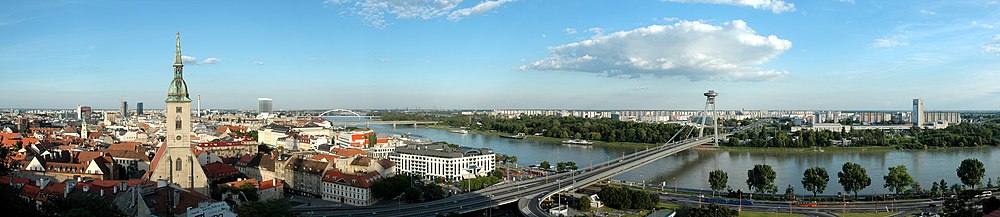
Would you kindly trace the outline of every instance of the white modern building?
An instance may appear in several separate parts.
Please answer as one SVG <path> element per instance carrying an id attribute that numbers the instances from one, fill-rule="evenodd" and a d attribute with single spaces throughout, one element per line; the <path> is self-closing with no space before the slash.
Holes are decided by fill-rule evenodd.
<path id="1" fill-rule="evenodd" d="M 913 110 L 911 116 L 914 126 L 923 126 L 925 123 L 924 107 L 923 102 L 921 98 L 915 98 L 917 99 L 913 99 Z"/>
<path id="2" fill-rule="evenodd" d="M 435 178 L 455 181 L 480 176 L 487 176 L 495 167 L 495 155 L 492 150 L 483 148 L 451 147 L 446 144 L 436 143 L 435 144 L 417 145 L 413 145 L 397 147 L 395 152 L 389 155 L 389 159 L 396 164 L 396 172 L 402 174 L 409 174 L 422 176 L 426 178 Z"/>

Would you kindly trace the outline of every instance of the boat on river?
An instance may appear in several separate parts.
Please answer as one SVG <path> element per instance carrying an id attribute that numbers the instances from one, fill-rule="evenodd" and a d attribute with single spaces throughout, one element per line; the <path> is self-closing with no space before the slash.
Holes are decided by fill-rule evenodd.
<path id="1" fill-rule="evenodd" d="M 526 134 L 522 133 L 520 133 L 516 135 L 501 135 L 500 137 L 512 139 L 524 139 L 526 138 Z"/>
<path id="2" fill-rule="evenodd" d="M 467 134 L 470 133 L 466 130 L 453 130 L 450 132 L 454 133 L 463 134 Z"/>
<path id="3" fill-rule="evenodd" d="M 594 143 L 589 141 L 580 139 L 574 139 L 572 140 L 566 140 L 562 141 L 563 144 L 580 145 L 591 145 Z"/>

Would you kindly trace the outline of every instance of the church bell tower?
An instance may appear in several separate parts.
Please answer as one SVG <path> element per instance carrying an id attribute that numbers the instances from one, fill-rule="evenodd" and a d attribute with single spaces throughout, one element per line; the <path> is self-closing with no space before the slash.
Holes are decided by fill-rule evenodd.
<path id="1" fill-rule="evenodd" d="M 173 70 L 173 79 L 169 86 L 166 101 L 166 122 L 164 126 L 166 130 L 166 138 L 160 148 L 166 150 L 158 150 L 158 157 L 153 175 L 150 179 L 157 180 L 164 180 L 171 183 L 175 183 L 183 188 L 192 189 L 204 194 L 208 195 L 207 180 L 205 174 L 193 153 L 190 139 L 191 133 L 191 102 L 186 84 L 183 78 L 183 63 L 180 46 L 179 32 L 178 31 Z"/>

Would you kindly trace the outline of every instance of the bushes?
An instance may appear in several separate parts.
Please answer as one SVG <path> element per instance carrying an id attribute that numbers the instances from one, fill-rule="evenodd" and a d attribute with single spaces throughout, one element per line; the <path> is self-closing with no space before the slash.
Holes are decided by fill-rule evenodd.
<path id="1" fill-rule="evenodd" d="M 618 209 L 651 209 L 655 207 L 659 200 L 657 195 L 645 192 L 646 191 L 636 190 L 625 187 L 617 187 L 607 186 L 600 191 L 598 195 L 607 206 Z"/>

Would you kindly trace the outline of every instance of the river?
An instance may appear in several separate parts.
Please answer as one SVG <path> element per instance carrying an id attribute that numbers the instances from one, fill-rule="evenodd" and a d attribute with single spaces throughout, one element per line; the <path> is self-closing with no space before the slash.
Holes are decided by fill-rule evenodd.
<path id="1" fill-rule="evenodd" d="M 676 186 L 684 188 L 709 189 L 708 174 L 711 170 L 722 169 L 728 173 L 730 188 L 746 190 L 747 171 L 755 164 L 769 164 L 777 173 L 776 185 L 782 194 L 789 183 L 794 186 L 797 194 L 811 194 L 802 188 L 801 182 L 803 170 L 813 166 L 825 167 L 831 177 L 823 195 L 835 195 L 843 190 L 838 182 L 837 174 L 844 162 L 854 162 L 863 166 L 872 180 L 871 185 L 863 190 L 860 194 L 880 194 L 887 193 L 883 185 L 883 177 L 888 171 L 888 166 L 905 165 L 910 175 L 926 189 L 930 189 L 933 182 L 943 179 L 949 184 L 961 183 L 956 174 L 956 169 L 964 158 L 977 158 L 986 165 L 986 177 L 992 177 L 995 183 L 1000 173 L 1000 148 L 982 147 L 978 148 L 957 148 L 930 150 L 908 150 L 832 151 L 772 152 L 757 150 L 689 150 L 667 157 L 614 177 L 614 179 L 639 182 L 658 183 L 669 188 Z M 496 136 L 473 134 L 458 134 L 443 130 L 402 126 L 394 129 L 390 126 L 372 125 L 373 129 L 380 133 L 404 134 L 409 133 L 420 138 L 435 141 L 442 141 L 472 147 L 491 148 L 495 153 L 517 156 L 519 165 L 530 165 L 548 161 L 553 165 L 557 162 L 572 161 L 583 167 L 613 159 L 635 150 L 631 148 L 596 146 L 576 146 L 564 145 L 557 142 L 509 139 Z"/>

